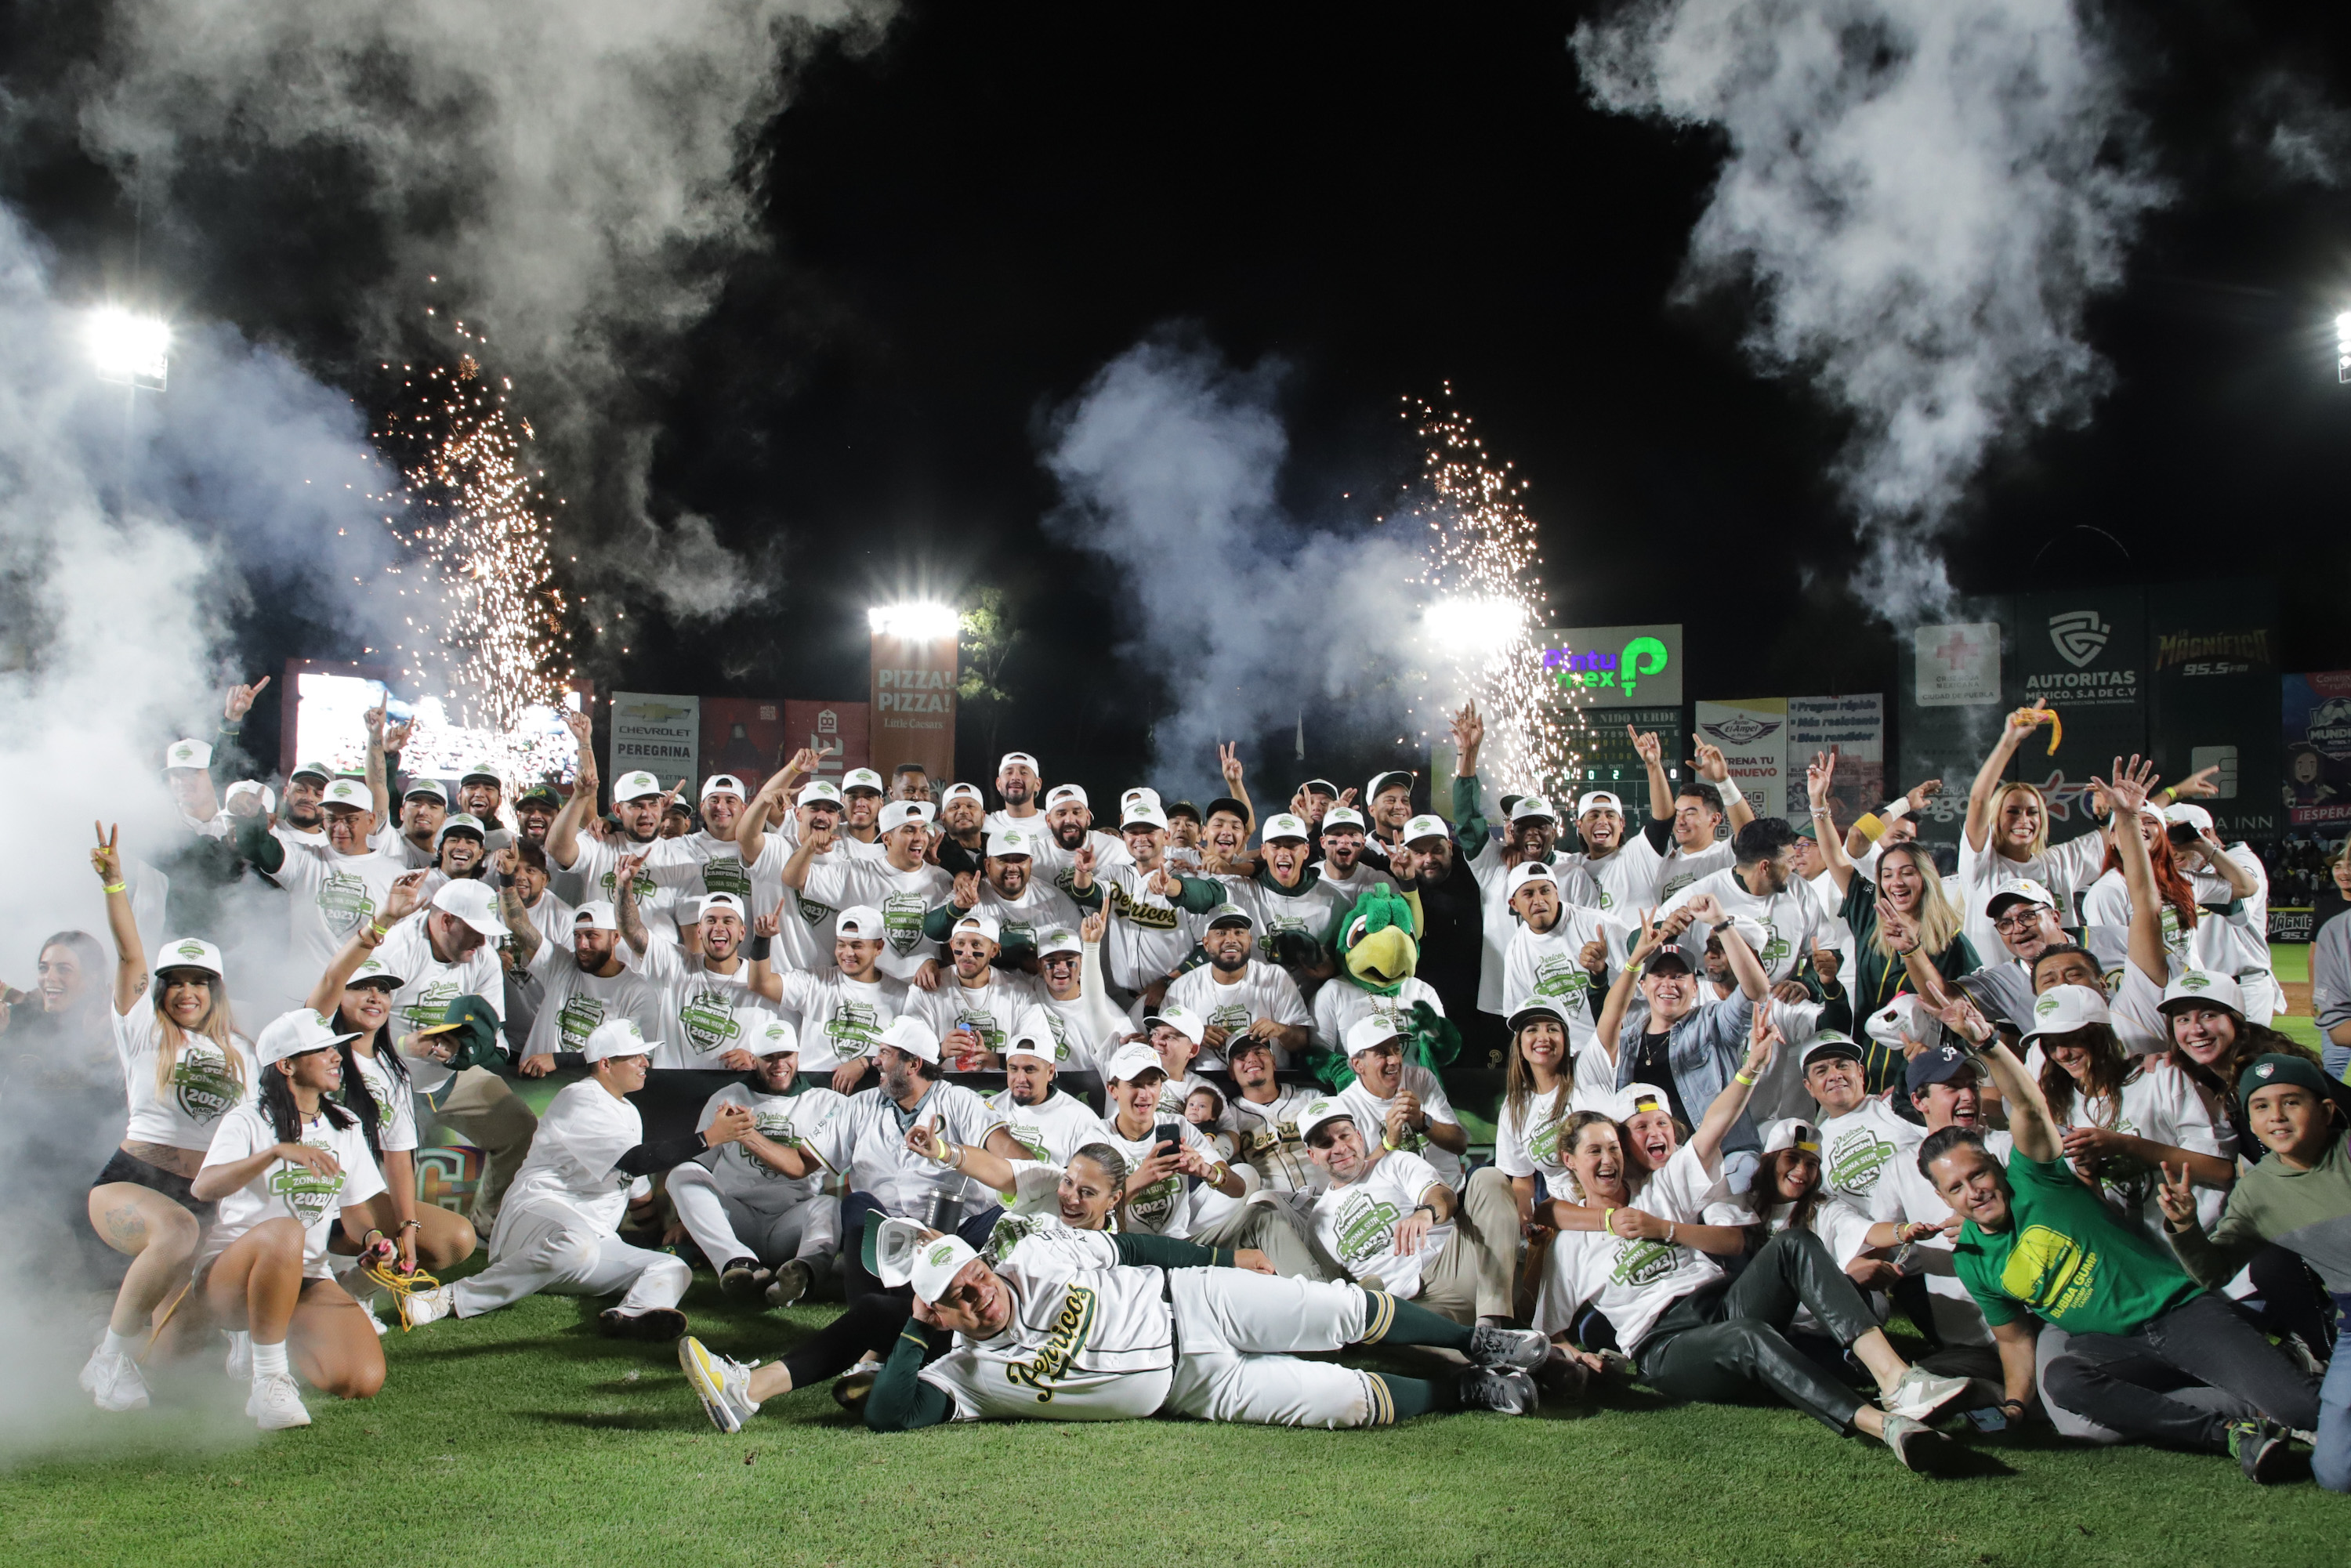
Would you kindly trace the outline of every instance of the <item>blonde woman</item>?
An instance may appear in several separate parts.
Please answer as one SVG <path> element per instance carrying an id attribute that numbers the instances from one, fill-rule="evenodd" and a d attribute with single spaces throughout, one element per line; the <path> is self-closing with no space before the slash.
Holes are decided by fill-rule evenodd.
<path id="1" fill-rule="evenodd" d="M 223 1117 L 246 1099 L 256 1080 L 251 1048 L 234 1030 L 219 949 L 207 941 L 185 937 L 162 945 L 152 988 L 118 848 L 119 829 L 101 829 L 90 861 L 103 888 L 117 958 L 113 988 L 113 1033 L 126 1095 L 128 1121 L 120 1145 L 93 1183 L 88 1199 L 89 1220 L 106 1244 L 131 1259 L 101 1341 L 81 1373 L 81 1384 L 102 1410 L 120 1411 L 145 1407 L 150 1398 L 137 1362 L 175 1307 L 214 1206 L 196 1198 L 191 1186 Z"/>
<path id="2" fill-rule="evenodd" d="M 2053 847 L 2050 841 L 2051 807 L 2040 789 L 2028 782 L 2002 779 L 2014 756 L 2027 739 L 2043 732 L 2045 704 L 2041 700 L 2010 713 L 2000 737 L 1971 783 L 1959 855 L 1959 878 L 1966 901 L 1965 931 L 1979 951 L 1997 951 L 1999 936 L 1983 907 L 2001 885 L 2016 877 L 2036 881 L 2057 897 L 2062 925 L 2079 925 L 2075 896 L 2097 878 L 2105 858 L 2105 841 L 2095 827 Z"/>

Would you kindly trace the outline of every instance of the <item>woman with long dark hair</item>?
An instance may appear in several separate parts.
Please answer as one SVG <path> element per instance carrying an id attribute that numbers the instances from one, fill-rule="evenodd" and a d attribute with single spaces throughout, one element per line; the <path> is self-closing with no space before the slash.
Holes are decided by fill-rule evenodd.
<path id="1" fill-rule="evenodd" d="M 118 1260 L 90 1228 L 82 1194 L 59 1190 L 35 1173 L 93 1171 L 105 1164 L 121 1135 L 124 1103 L 121 1070 L 116 1061 L 105 950 L 96 938 L 80 930 L 52 933 L 37 946 L 35 988 L 12 1005 L 0 998 L 0 1145 L 11 1150 L 14 1171 L 0 1183 L 16 1209 L 28 1253 L 68 1268 L 78 1261 L 82 1289 L 110 1288 L 119 1281 Z"/>
<path id="2" fill-rule="evenodd" d="M 400 1272 L 412 1274 L 420 1267 L 437 1273 L 471 1255 L 478 1240 L 475 1228 L 464 1217 L 438 1206 L 418 1204 L 414 1154 L 419 1137 L 409 1073 L 394 1040 L 392 997 L 408 977 L 386 968 L 373 952 L 382 943 L 371 927 L 364 927 L 338 953 L 308 998 L 312 1010 L 330 1019 L 336 1032 L 350 1035 L 340 1046 L 343 1072 L 339 1099 L 355 1113 L 366 1143 L 381 1169 L 386 1191 L 371 1201 L 373 1227 L 394 1239 Z M 397 883 L 379 921 L 388 926 L 410 911 L 399 905 L 413 893 Z"/>
<path id="3" fill-rule="evenodd" d="M 310 1424 L 293 1374 L 322 1391 L 350 1399 L 373 1396 L 384 1379 L 383 1354 L 367 1313 L 332 1278 L 328 1260 L 330 1231 L 336 1227 L 364 1249 L 385 1240 L 371 1225 L 369 1200 L 382 1193 L 382 1181 L 353 1114 L 331 1097 L 342 1082 L 342 1036 L 319 1012 L 299 1008 L 273 1020 L 256 1041 L 259 1091 L 225 1116 L 192 1186 L 198 1199 L 219 1205 L 195 1262 L 195 1286 L 214 1321 L 229 1332 L 252 1376 L 246 1412 L 265 1431 Z"/>
<path id="4" fill-rule="evenodd" d="M 86 1205 L 90 1224 L 110 1248 L 131 1258 L 102 1339 L 81 1373 L 80 1383 L 102 1410 L 144 1408 L 150 1398 L 137 1363 L 159 1336 L 177 1304 L 212 1208 L 191 1186 L 222 1119 L 246 1098 L 253 1077 L 251 1049 L 235 1031 L 220 953 L 210 942 L 190 937 L 164 943 L 152 982 L 128 893 L 116 830 L 101 830 L 90 862 L 102 884 L 115 950 L 112 1026 L 129 1115 L 120 1146 L 93 1181 Z"/>

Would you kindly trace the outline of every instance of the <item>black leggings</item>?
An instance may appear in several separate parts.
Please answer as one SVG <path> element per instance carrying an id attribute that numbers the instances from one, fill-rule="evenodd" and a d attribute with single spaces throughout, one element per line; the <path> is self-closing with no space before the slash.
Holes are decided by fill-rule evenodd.
<path id="1" fill-rule="evenodd" d="M 790 1375 L 794 1389 L 810 1387 L 837 1376 L 855 1364 L 868 1351 L 884 1356 L 912 1315 L 911 1291 L 898 1294 L 872 1293 L 853 1298 L 841 1315 L 779 1360 Z"/>
<path id="2" fill-rule="evenodd" d="M 2318 1279 L 2298 1253 L 2273 1243 L 2255 1254 L 2247 1268 L 2256 1291 L 2257 1305 L 2238 1304 L 2238 1310 L 2264 1333 L 2282 1339 L 2289 1333 L 2299 1334 L 2312 1354 L 2322 1359 L 2330 1359 L 2335 1336 L 2334 1306 Z"/>
<path id="3" fill-rule="evenodd" d="M 1737 1281 L 1709 1286 L 1675 1302 L 1640 1346 L 1636 1362 L 1649 1385 L 1672 1397 L 1710 1403 L 1751 1403 L 1760 1387 L 1842 1434 L 1864 1401 L 1792 1345 L 1782 1333 L 1801 1308 L 1807 1309 L 1840 1346 L 1847 1347 L 1878 1326 L 1855 1287 L 1817 1237 L 1808 1230 L 1787 1230 L 1775 1237 L 1752 1257 Z"/>

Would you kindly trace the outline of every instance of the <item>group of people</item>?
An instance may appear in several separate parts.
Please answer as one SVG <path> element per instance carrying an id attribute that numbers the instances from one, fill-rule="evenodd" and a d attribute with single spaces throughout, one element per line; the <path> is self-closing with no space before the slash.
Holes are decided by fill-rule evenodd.
<path id="1" fill-rule="evenodd" d="M 257 688 L 235 687 L 218 736 L 172 745 L 163 771 L 183 838 L 138 860 L 103 826 L 93 854 L 112 947 L 66 931 L 41 949 L 41 1040 L 102 1007 L 128 1118 L 86 1201 L 90 1229 L 129 1264 L 82 1383 L 104 1409 L 144 1405 L 143 1362 L 225 1341 L 264 1428 L 308 1422 L 298 1385 L 365 1397 L 384 1380 L 380 1337 L 552 1292 L 598 1298 L 606 1333 L 674 1343 L 708 1416 L 733 1431 L 770 1397 L 820 1383 L 887 1430 L 958 1419 L 1145 1415 L 1353 1427 L 1458 1408 L 1520 1414 L 1630 1378 L 1687 1400 L 1779 1399 L 1922 1470 L 1950 1461 L 1954 1416 L 2229 1453 L 2263 1482 L 2309 1463 L 2324 1486 L 2351 1490 L 2351 1376 L 2334 1357 L 2335 1322 L 2351 1297 L 2351 1189 L 2341 1068 L 2275 1031 L 2259 858 L 2213 834 L 2201 776 L 2157 793 L 2148 764 L 2116 758 L 2086 832 L 2052 845 L 2046 800 L 2005 775 L 2039 711 L 2019 710 L 1972 784 L 1953 877 L 1916 838 L 1931 780 L 1847 824 L 1835 821 L 1834 755 L 1812 764 L 1807 823 L 1756 816 L 1708 746 L 1677 779 L 1656 736 L 1631 736 L 1649 778 L 1646 814 L 1610 792 L 1485 795 L 1476 709 L 1457 715 L 1450 820 L 1427 811 L 1409 771 L 1344 789 L 1313 779 L 1261 819 L 1230 747 L 1205 806 L 1130 788 L 1100 826 L 1088 792 L 1007 753 L 987 795 L 907 767 L 826 777 L 804 750 L 764 780 L 601 779 L 584 716 L 572 785 L 521 792 L 487 765 L 448 782 L 402 773 L 403 728 L 371 715 L 363 767 L 298 767 L 277 793 L 238 772 L 237 727 Z M 698 1253 L 726 1294 L 780 1306 L 839 1291 L 840 1315 L 757 1366 L 705 1346 L 680 1312 Z M 282 899 L 287 975 L 232 976 L 218 914 L 240 881 Z M 469 1215 L 420 1201 L 416 1152 L 429 1125 L 453 1128 L 484 1160 Z M 634 1096 L 674 1069 L 719 1074 L 691 1130 L 649 1134 Z M 1454 1066 L 1502 1068 L 1489 1161 L 1445 1086 Z M 1367 1343 L 1427 1347 L 1421 1377 L 1299 1357 Z M 2318 979 L 2319 1022 L 2351 1053 L 2351 992 Z M 581 1067 L 536 1113 L 514 1088 Z M 1928 1348 L 1908 1361 L 1885 1329 L 1899 1312 Z M 248 1038 L 230 990 L 273 1017 Z"/>

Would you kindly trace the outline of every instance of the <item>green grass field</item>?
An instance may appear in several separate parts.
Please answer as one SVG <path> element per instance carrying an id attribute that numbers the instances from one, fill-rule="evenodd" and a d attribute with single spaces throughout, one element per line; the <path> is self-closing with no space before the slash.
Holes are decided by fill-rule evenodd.
<path id="1" fill-rule="evenodd" d="M 1155 1421 L 1089 1427 L 1030 1424 L 869 1435 L 816 1389 L 778 1400 L 734 1437 L 712 1430 L 666 1350 L 601 1339 L 586 1302 L 540 1298 L 493 1316 L 392 1335 L 383 1395 L 354 1405 L 311 1396 L 312 1427 L 257 1437 L 214 1358 L 162 1375 L 150 1412 L 102 1416 L 72 1386 L 84 1343 L 60 1336 L 0 1395 L 0 1504 L 8 1562 L 163 1564 L 324 1562 L 701 1564 L 740 1562 L 899 1564 L 1188 1562 L 1466 1563 L 1480 1563 L 2044 1564 L 2337 1563 L 2351 1535 L 2351 1501 L 2302 1483 L 2257 1490 L 2225 1460 L 2137 1448 L 2074 1449 L 2043 1436 L 1975 1439 L 1976 1475 L 1936 1481 L 1909 1475 L 1875 1444 L 1836 1437 L 1787 1409 L 1667 1406 L 1635 1391 L 1590 1410 L 1549 1409 L 1538 1417 L 1439 1416 L 1374 1433 L 1319 1433 Z M 724 1304 L 705 1274 L 684 1303 L 701 1334 L 731 1354 L 769 1356 L 831 1315 L 828 1304 L 769 1315 Z"/>

